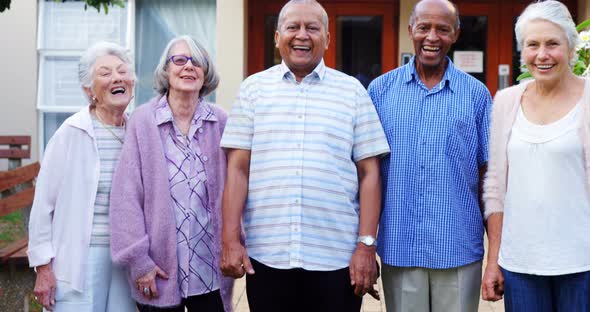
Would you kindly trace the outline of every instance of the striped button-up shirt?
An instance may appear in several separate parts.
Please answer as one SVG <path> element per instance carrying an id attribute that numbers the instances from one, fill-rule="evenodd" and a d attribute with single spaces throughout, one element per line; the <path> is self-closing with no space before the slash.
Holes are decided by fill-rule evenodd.
<path id="1" fill-rule="evenodd" d="M 383 125 L 392 153 L 382 161 L 382 174 L 384 185 L 384 205 L 378 235 L 378 252 L 383 262 L 389 265 L 402 267 L 449 268 L 461 266 L 483 259 L 483 221 L 478 199 L 479 168 L 487 162 L 489 117 L 491 106 L 491 97 L 485 85 L 469 75 L 456 69 L 447 57 L 448 66 L 440 83 L 429 90 L 420 80 L 412 60 L 409 64 L 385 74 L 372 82 L 368 90 Z"/>
<path id="2" fill-rule="evenodd" d="M 237 101 L 232 110 L 220 146 L 227 148 L 251 150 L 251 157 L 248 195 L 243 218 L 246 234 L 246 247 L 250 256 L 268 266 L 281 269 L 299 268 L 321 271 L 334 270 L 347 267 L 356 246 L 359 220 L 358 181 L 355 162 L 370 157 L 388 153 L 389 148 L 373 105 L 365 89 L 356 79 L 335 70 L 325 67 L 323 61 L 307 76 L 299 84 L 286 65 L 282 63 L 248 78 L 242 83 Z"/>

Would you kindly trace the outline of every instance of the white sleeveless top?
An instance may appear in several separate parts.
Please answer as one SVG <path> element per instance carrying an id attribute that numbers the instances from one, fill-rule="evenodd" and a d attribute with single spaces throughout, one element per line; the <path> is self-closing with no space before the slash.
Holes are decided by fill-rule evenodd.
<path id="1" fill-rule="evenodd" d="M 560 275 L 586 271 L 590 270 L 590 196 L 586 183 L 582 142 L 578 133 L 582 111 L 580 101 L 568 114 L 556 122 L 546 125 L 539 125 L 528 122 L 520 107 L 507 145 L 508 168 L 507 191 L 505 201 L 502 236 L 499 258 L 499 264 L 505 269 L 513 272 L 540 275 Z"/>

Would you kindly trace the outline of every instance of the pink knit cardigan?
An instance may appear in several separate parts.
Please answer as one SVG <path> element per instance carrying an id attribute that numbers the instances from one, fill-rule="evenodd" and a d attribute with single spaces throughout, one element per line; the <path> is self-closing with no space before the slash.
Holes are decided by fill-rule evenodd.
<path id="1" fill-rule="evenodd" d="M 528 83 L 523 83 L 497 92 L 494 98 L 492 113 L 491 132 L 490 130 L 488 169 L 485 177 L 483 198 L 485 206 L 484 217 L 486 220 L 491 214 L 503 212 L 508 170 L 507 155 L 507 145 L 516 116 L 521 102 L 521 98 L 525 90 Z M 583 143 L 587 184 L 590 189 L 590 79 L 586 79 L 584 91 L 582 98 L 582 125 L 578 130 Z"/>

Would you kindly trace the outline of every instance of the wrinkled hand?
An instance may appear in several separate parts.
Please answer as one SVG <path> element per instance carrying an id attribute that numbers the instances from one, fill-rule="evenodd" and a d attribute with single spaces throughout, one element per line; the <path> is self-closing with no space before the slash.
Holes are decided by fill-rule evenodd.
<path id="1" fill-rule="evenodd" d="M 52 311 L 55 304 L 55 300 L 56 280 L 51 268 L 51 264 L 48 264 L 36 267 L 37 275 L 34 290 L 34 294 L 36 297 L 38 302 L 43 305 L 44 308 L 49 311 Z"/>
<path id="2" fill-rule="evenodd" d="M 504 280 L 503 275 L 498 264 L 488 264 L 486 267 L 483 278 L 481 287 L 482 289 L 482 299 L 488 301 L 496 301 L 501 300 L 504 292 Z"/>
<path id="3" fill-rule="evenodd" d="M 376 282 L 379 275 L 376 259 L 376 247 L 369 247 L 359 242 L 350 262 L 350 274 L 351 284 L 354 288 L 354 293 L 360 297 L 369 292 L 371 296 L 375 297 L 376 290 L 374 290 L 373 286 Z"/>
<path id="4" fill-rule="evenodd" d="M 148 300 L 154 299 L 159 297 L 158 290 L 156 284 L 156 277 L 164 279 L 168 279 L 167 273 L 163 271 L 160 267 L 156 266 L 151 271 L 136 280 L 136 284 L 138 291 L 144 295 Z"/>
<path id="5" fill-rule="evenodd" d="M 220 263 L 220 267 L 223 274 L 225 276 L 236 278 L 240 278 L 247 273 L 251 275 L 255 273 L 251 263 L 245 247 L 238 241 L 225 242 L 225 240 L 222 244 L 222 254 Z"/>

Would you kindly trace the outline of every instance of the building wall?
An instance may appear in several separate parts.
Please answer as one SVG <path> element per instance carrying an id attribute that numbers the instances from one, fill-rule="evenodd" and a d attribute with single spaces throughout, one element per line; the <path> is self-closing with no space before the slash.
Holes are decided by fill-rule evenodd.
<path id="1" fill-rule="evenodd" d="M 578 0 L 578 23 L 590 18 L 590 3 L 586 0 Z"/>
<path id="2" fill-rule="evenodd" d="M 415 4 L 419 0 L 400 0 L 400 4 L 399 31 L 399 47 L 398 64 L 401 58 L 401 53 L 410 53 L 414 54 L 414 51 L 411 40 L 409 39 L 408 30 L 409 19 L 412 10 Z"/>
<path id="3" fill-rule="evenodd" d="M 245 38 L 247 38 L 246 19 L 247 4 L 246 0 L 217 0 L 217 45 L 216 49 L 217 53 L 217 65 L 220 76 L 220 83 L 216 93 L 216 101 L 219 106 L 229 110 L 235 99 L 240 85 L 246 74 L 247 54 L 247 49 L 245 43 Z"/>
<path id="4" fill-rule="evenodd" d="M 32 142 L 31 160 L 24 162 L 28 163 L 38 159 L 38 140 L 37 135 L 38 131 L 36 107 L 37 79 L 36 30 L 37 24 L 37 0 L 13 0 L 9 10 L 0 13 L 0 35 L 3 45 L 0 60 L 0 67 L 2 71 L 0 78 L 0 135 L 31 135 Z M 7 165 L 6 160 L 0 160 L 0 170 L 5 170 Z"/>

